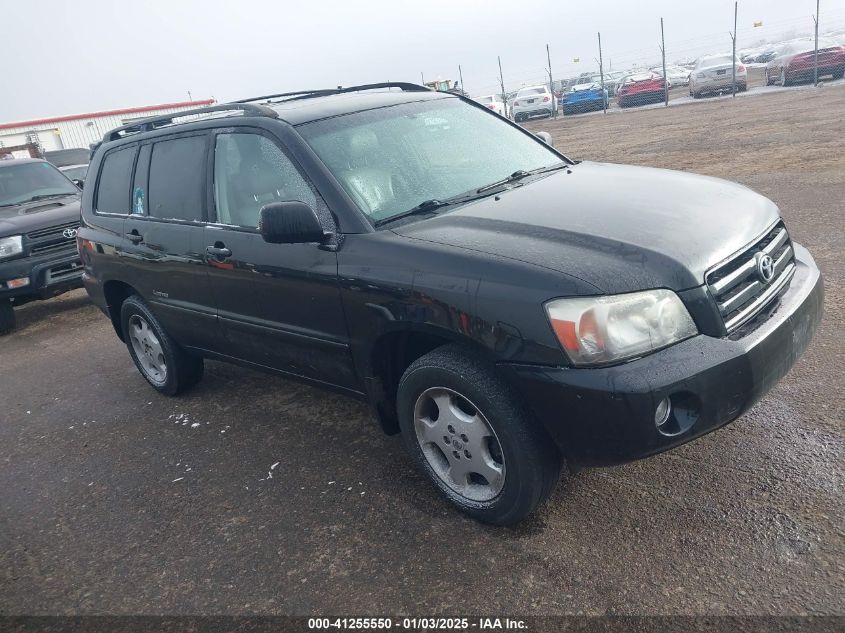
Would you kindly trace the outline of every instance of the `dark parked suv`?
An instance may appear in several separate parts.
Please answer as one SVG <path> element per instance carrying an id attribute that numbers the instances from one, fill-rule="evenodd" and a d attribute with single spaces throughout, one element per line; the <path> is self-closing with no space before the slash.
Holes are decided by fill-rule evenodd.
<path id="1" fill-rule="evenodd" d="M 88 292 L 110 319 L 144 378 L 161 393 L 175 395 L 201 378 L 204 358 L 231 361 L 305 380 L 368 400 L 386 433 L 401 432 L 415 461 L 449 500 L 474 517 L 498 524 L 513 523 L 531 512 L 555 487 L 563 464 L 602 465 L 640 458 L 686 442 L 735 420 L 778 381 L 806 348 L 821 318 L 823 298 L 819 271 L 807 250 L 792 241 L 774 203 L 738 184 L 672 171 L 573 161 L 521 128 L 468 99 L 406 84 L 380 84 L 349 89 L 278 95 L 187 113 L 187 121 L 152 119 L 110 132 L 94 155 L 83 197 L 79 241 Z"/>
<path id="2" fill-rule="evenodd" d="M 80 190 L 54 166 L 46 161 L 33 159 L 0 161 L 0 335 L 10 332 L 15 326 L 14 307 L 38 299 L 46 299 L 71 289 L 81 287 L 82 268 L 77 251 L 75 240 L 80 221 Z"/>

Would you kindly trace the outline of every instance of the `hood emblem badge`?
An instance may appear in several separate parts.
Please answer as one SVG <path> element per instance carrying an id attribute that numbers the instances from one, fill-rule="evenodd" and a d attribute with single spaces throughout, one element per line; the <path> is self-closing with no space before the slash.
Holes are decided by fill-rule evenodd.
<path id="1" fill-rule="evenodd" d="M 70 239 L 72 239 L 76 237 L 78 232 L 78 228 L 67 228 L 63 230 L 62 234 L 65 238 Z"/>
<path id="2" fill-rule="evenodd" d="M 762 282 L 767 284 L 771 282 L 775 273 L 775 266 L 773 258 L 767 254 L 761 252 L 756 255 L 756 263 L 757 273 Z"/>

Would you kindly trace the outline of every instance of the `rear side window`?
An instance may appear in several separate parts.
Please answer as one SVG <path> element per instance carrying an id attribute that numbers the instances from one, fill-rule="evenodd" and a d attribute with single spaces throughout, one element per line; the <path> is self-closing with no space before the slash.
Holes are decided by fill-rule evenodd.
<path id="1" fill-rule="evenodd" d="M 104 158 L 97 189 L 95 208 L 97 212 L 106 213 L 127 214 L 129 210 L 129 194 L 130 182 L 137 146 L 127 148 L 109 152 Z"/>
<path id="2" fill-rule="evenodd" d="M 145 197 L 149 216 L 157 218 L 190 221 L 201 221 L 203 217 L 203 193 L 202 189 L 205 158 L 206 137 L 204 135 L 179 138 L 156 142 L 153 146 L 149 171 L 149 190 Z"/>

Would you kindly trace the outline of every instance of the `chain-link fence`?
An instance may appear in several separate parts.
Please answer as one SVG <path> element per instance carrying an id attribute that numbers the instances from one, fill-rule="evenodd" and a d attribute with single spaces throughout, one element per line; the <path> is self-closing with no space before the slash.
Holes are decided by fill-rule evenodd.
<path id="1" fill-rule="evenodd" d="M 725 31 L 679 40 L 673 39 L 671 23 L 655 15 L 653 36 L 644 35 L 641 48 L 621 48 L 598 31 L 592 50 L 570 50 L 565 41 L 551 41 L 536 50 L 537 63 L 530 66 L 509 64 L 507 55 L 491 59 L 488 76 L 465 87 L 461 76 L 460 87 L 474 97 L 495 96 L 509 116 L 513 117 L 519 90 L 546 85 L 554 94 L 552 115 L 652 104 L 670 105 L 721 94 L 759 94 L 782 87 L 841 80 L 845 69 L 845 7 L 822 6 L 818 21 L 815 14 L 770 21 L 754 20 L 743 12 L 739 2 L 737 17 L 733 11 L 725 15 Z M 478 77 L 479 71 L 473 68 L 471 77 Z"/>

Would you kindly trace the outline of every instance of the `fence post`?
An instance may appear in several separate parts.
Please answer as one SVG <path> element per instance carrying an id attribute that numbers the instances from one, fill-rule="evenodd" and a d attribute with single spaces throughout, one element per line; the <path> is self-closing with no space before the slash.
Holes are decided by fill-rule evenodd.
<path id="1" fill-rule="evenodd" d="M 664 82 L 665 107 L 669 105 L 669 83 L 666 70 L 665 40 L 664 35 L 664 22 L 662 17 L 660 18 L 661 30 L 661 42 L 662 66 Z"/>
<path id="2" fill-rule="evenodd" d="M 605 115 L 607 111 L 607 99 L 604 98 L 604 92 L 605 88 L 603 68 L 603 61 L 601 41 L 601 35 L 598 31 L 599 60 L 600 78 L 601 84 L 603 112 Z"/>
<path id="3" fill-rule="evenodd" d="M 737 27 L 738 2 L 735 2 L 735 10 L 734 29 L 732 35 L 733 48 L 732 61 L 732 97 L 736 97 L 736 49 Z"/>
<path id="4" fill-rule="evenodd" d="M 500 56 L 497 56 L 499 69 L 499 74 L 501 93 L 502 100 L 504 104 L 506 115 L 510 119 L 513 113 L 508 113 L 508 107 L 505 89 L 503 80 L 503 76 Z"/>
<path id="5" fill-rule="evenodd" d="M 819 10 L 820 0 L 817 0 L 817 8 L 816 13 L 814 17 L 815 27 L 815 39 L 814 62 L 814 86 L 818 86 L 818 60 L 819 16 Z"/>
<path id="6" fill-rule="evenodd" d="M 547 42 L 546 46 L 547 54 L 548 70 L 550 85 L 550 90 L 553 103 L 553 117 L 557 119 L 558 111 L 558 106 L 557 101 L 555 95 L 554 87 L 554 83 L 551 64 L 549 46 Z"/>

